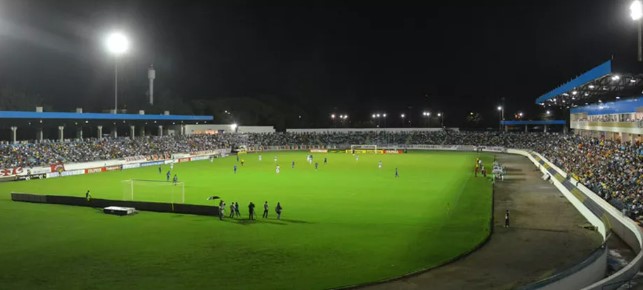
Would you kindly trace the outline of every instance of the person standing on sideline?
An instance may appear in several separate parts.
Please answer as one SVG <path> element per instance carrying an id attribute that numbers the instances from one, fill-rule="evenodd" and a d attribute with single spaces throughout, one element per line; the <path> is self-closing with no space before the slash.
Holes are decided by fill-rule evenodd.
<path id="1" fill-rule="evenodd" d="M 219 219 L 222 220 L 223 220 L 223 217 L 225 213 L 225 203 L 222 199 L 219 204 Z"/>
<path id="2" fill-rule="evenodd" d="M 239 205 L 237 201 L 235 204 L 235 206 L 234 210 L 236 217 L 240 217 Z"/>
<path id="3" fill-rule="evenodd" d="M 396 166 L 395 171 L 395 178 L 398 178 L 399 176 L 398 168 Z"/>
<path id="4" fill-rule="evenodd" d="M 86 195 L 86 200 L 89 201 L 91 200 L 91 197 L 90 190 L 87 190 Z"/>
<path id="5" fill-rule="evenodd" d="M 237 164 L 233 165 L 233 169 L 235 175 L 237 171 L 237 165 L 235 165 Z"/>
<path id="6" fill-rule="evenodd" d="M 235 212 L 235 204 L 233 201 L 230 206 L 230 211 L 229 218 L 234 218 Z"/>
<path id="7" fill-rule="evenodd" d="M 266 201 L 265 200 L 264 207 L 264 211 L 262 217 L 264 218 L 268 218 L 269 208 L 268 202 Z"/>
<path id="8" fill-rule="evenodd" d="M 253 202 L 250 202 L 248 206 L 249 212 L 249 218 L 250 220 L 254 220 L 254 210 L 255 206 Z"/>
<path id="9" fill-rule="evenodd" d="M 504 227 L 507 228 L 510 226 L 510 213 L 508 209 L 507 209 L 505 213 L 505 222 Z"/>
<path id="10" fill-rule="evenodd" d="M 277 215 L 277 219 L 280 219 L 280 216 L 282 211 L 282 207 L 278 201 L 276 208 L 275 208 Z"/>

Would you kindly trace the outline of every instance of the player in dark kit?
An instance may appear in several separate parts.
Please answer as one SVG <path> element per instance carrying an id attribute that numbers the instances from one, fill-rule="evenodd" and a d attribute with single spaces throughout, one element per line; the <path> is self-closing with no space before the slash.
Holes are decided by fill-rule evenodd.
<path id="1" fill-rule="evenodd" d="M 168 181 L 169 183 L 171 175 L 171 171 L 168 170 L 166 174 L 166 181 Z"/>
<path id="2" fill-rule="evenodd" d="M 87 190 L 86 195 L 86 200 L 89 201 L 90 201 L 91 197 L 90 190 Z"/>
<path id="3" fill-rule="evenodd" d="M 327 157 L 325 157 L 324 160 L 324 165 L 327 165 Z"/>
<path id="4" fill-rule="evenodd" d="M 269 208 L 268 202 L 266 201 L 265 200 L 264 207 L 264 211 L 262 217 L 264 218 L 268 218 Z"/>
<path id="5" fill-rule="evenodd" d="M 276 208 L 275 209 L 277 214 L 277 218 L 280 219 L 281 213 L 283 208 L 282 207 L 278 201 Z"/>
<path id="6" fill-rule="evenodd" d="M 237 201 L 235 204 L 235 206 L 234 210 L 236 217 L 240 217 L 239 205 Z"/>
<path id="7" fill-rule="evenodd" d="M 318 168 L 318 162 L 315 162 L 315 170 L 319 169 Z"/>
<path id="8" fill-rule="evenodd" d="M 399 176 L 398 168 L 395 168 L 395 177 L 398 178 Z"/>
<path id="9" fill-rule="evenodd" d="M 160 175 L 162 172 L 162 168 L 159 164 L 158 171 Z"/>
<path id="10" fill-rule="evenodd" d="M 508 209 L 507 208 L 505 215 L 505 223 L 504 227 L 507 228 L 510 226 L 510 214 Z"/>
<path id="11" fill-rule="evenodd" d="M 237 165 L 234 165 L 233 168 L 234 174 L 236 174 L 237 170 Z"/>
<path id="12" fill-rule="evenodd" d="M 248 206 L 249 212 L 249 218 L 250 220 L 254 220 L 254 210 L 255 206 L 253 202 L 250 202 Z"/>

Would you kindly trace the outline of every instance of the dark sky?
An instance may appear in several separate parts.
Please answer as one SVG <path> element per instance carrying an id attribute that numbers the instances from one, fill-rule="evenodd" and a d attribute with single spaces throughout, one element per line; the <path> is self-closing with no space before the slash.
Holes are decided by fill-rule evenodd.
<path id="1" fill-rule="evenodd" d="M 113 61 L 102 47 L 102 36 L 115 27 L 130 34 L 133 48 L 121 62 L 122 103 L 127 103 L 129 98 L 145 98 L 147 67 L 153 63 L 157 69 L 156 92 L 167 92 L 185 99 L 209 99 L 266 96 L 302 104 L 316 110 L 351 114 L 352 119 L 368 119 L 372 112 L 379 111 L 395 116 L 404 111 L 418 116 L 422 110 L 440 111 L 459 119 L 469 111 L 480 112 L 486 120 L 497 118 L 496 107 L 501 97 L 506 98 L 507 115 L 523 109 L 532 119 L 540 109 L 533 104 L 537 97 L 615 55 L 636 59 L 636 25 L 630 21 L 627 0 L 536 1 L 424 1 L 122 1 L 13 0 L 0 2 L 0 86 L 18 87 L 41 96 L 58 110 L 70 110 L 78 105 L 95 110 L 113 106 Z"/>

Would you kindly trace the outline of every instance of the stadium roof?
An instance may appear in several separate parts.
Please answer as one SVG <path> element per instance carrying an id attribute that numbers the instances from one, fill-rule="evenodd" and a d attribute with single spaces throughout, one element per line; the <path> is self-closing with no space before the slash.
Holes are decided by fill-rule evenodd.
<path id="1" fill-rule="evenodd" d="M 38 119 L 42 120 L 46 119 L 55 120 L 82 120 L 129 121 L 181 121 L 188 122 L 211 121 L 213 120 L 213 116 L 194 115 L 166 115 L 132 114 L 91 113 L 54 112 L 12 111 L 0 111 L 0 119 Z"/>
<path id="2" fill-rule="evenodd" d="M 592 103 L 615 99 L 640 96 L 643 88 L 643 74 L 641 74 L 641 64 L 633 62 L 617 62 L 613 59 L 605 62 L 595 67 L 566 83 L 539 97 L 535 102 L 540 105 L 549 106 L 574 107 L 578 105 L 583 105 L 587 103 Z"/>

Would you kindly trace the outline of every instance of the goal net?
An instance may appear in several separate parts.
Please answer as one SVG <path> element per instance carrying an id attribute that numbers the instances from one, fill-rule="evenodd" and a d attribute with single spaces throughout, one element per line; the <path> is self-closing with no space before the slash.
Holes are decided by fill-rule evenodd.
<path id="1" fill-rule="evenodd" d="M 357 154 L 374 153 L 378 153 L 378 150 L 377 145 L 351 145 L 350 150 L 347 150 L 347 153 Z"/>
<path id="2" fill-rule="evenodd" d="M 123 189 L 123 200 L 170 203 L 185 203 L 185 186 L 183 182 L 179 182 L 175 183 L 171 182 L 152 180 L 147 180 L 131 179 L 122 181 Z"/>

